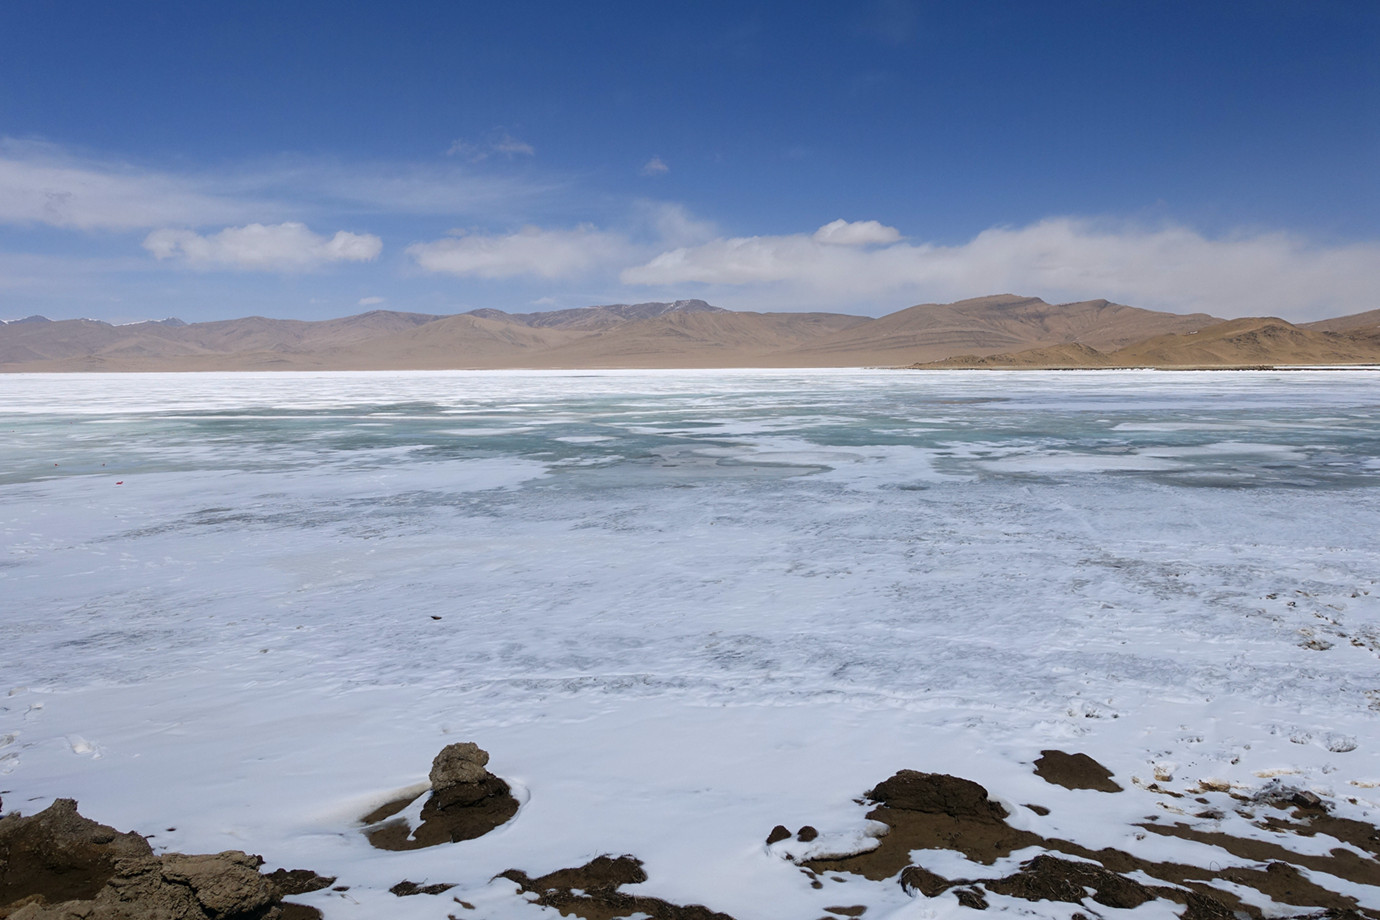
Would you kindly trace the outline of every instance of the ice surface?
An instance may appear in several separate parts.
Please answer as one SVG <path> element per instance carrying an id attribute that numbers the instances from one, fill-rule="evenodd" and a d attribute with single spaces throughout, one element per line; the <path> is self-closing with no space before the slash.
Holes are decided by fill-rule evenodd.
<path id="1" fill-rule="evenodd" d="M 458 895 L 489 917 L 538 916 L 496 872 L 516 867 L 535 875 L 625 851 L 645 860 L 648 894 L 750 918 L 815 918 L 836 899 L 762 844 L 772 826 L 813 824 L 838 839 L 861 839 L 868 827 L 853 799 L 900 768 L 952 773 L 982 782 L 1034 830 L 1178 860 L 1200 845 L 1125 831 L 1160 801 L 1132 784 L 1161 770 L 1185 788 L 1207 777 L 1254 790 L 1273 776 L 1338 797 L 1351 816 L 1373 820 L 1380 774 L 1380 373 L 912 372 L 813 371 L 0 376 L 0 599 L 0 790 L 7 808 L 34 811 L 60 795 L 78 798 L 85 814 L 182 851 L 248 848 L 275 864 L 338 875 L 351 891 L 309 896 L 330 917 L 444 917 Z M 452 740 L 476 740 L 527 798 L 515 821 L 483 839 L 402 854 L 374 851 L 356 830 L 359 815 L 425 778 L 433 754 Z M 1085 751 L 1112 769 L 1129 793 L 1110 796 L 1047 785 L 1029 765 L 1047 747 Z M 899 886 L 849 886 L 847 903 L 920 916 Z M 385 889 L 400 880 L 457 882 L 446 898 L 395 898 Z M 1038 904 L 1045 916 L 1068 916 L 1070 905 Z M 1026 801 L 1054 810 L 1043 819 L 1017 806 Z M 1352 892 L 1375 908 L 1380 892 Z"/>

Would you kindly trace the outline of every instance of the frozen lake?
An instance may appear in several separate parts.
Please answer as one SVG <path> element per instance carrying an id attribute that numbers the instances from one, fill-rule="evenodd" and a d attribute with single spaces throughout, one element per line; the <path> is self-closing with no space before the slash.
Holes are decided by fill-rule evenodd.
<path id="1" fill-rule="evenodd" d="M 540 917 L 496 872 L 515 867 L 536 875 L 607 853 L 635 853 L 647 867 L 646 893 L 747 917 L 813 920 L 830 904 L 867 904 L 868 916 L 935 916 L 893 884 L 849 883 L 847 896 L 817 889 L 763 840 L 774 824 L 813 824 L 846 840 L 864 826 L 855 798 L 902 767 L 974 778 L 1002 799 L 1053 808 L 1022 826 L 1186 862 L 1203 855 L 1181 839 L 1137 839 L 1129 826 L 1162 798 L 1142 788 L 1158 773 L 1177 789 L 1211 778 L 1249 790 L 1278 778 L 1338 799 L 1349 816 L 1374 821 L 1380 790 L 1380 372 L 931 372 L 773 371 L 0 375 L 0 791 L 6 808 L 34 812 L 58 796 L 79 798 L 83 813 L 186 853 L 241 849 L 336 876 L 352 890 L 304 897 L 333 918 L 445 918 L 459 895 L 487 917 Z M 526 803 L 511 824 L 481 839 L 406 854 L 373 851 L 356 829 L 359 815 L 425 777 L 432 755 L 453 740 L 476 740 Z M 1030 771 L 1042 748 L 1089 752 L 1129 789 L 1117 797 L 1050 786 Z M 396 898 L 385 889 L 403 878 L 457 883 L 445 897 Z M 1047 916 L 1067 917 L 1077 905 L 1013 902 Z M 1380 908 L 1380 890 L 1356 886 L 1361 904 Z"/>

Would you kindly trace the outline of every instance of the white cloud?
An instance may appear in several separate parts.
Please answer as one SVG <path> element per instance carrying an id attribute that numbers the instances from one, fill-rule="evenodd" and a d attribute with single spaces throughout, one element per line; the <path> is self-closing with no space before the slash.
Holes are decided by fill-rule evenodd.
<path id="1" fill-rule="evenodd" d="M 532 145 L 514 136 L 504 129 L 498 128 L 491 131 L 484 141 L 474 142 L 461 138 L 454 140 L 447 152 L 447 156 L 460 156 L 477 163 L 494 154 L 500 154 L 509 159 L 518 156 L 534 156 L 536 152 Z"/>
<path id="2" fill-rule="evenodd" d="M 287 222 L 275 225 L 252 224 L 227 228 L 218 233 L 204 236 L 186 229 L 163 229 L 152 231 L 143 242 L 143 247 L 160 260 L 179 259 L 194 267 L 230 267 L 242 269 L 278 271 L 302 271 L 341 261 L 372 261 L 382 250 L 382 241 L 377 236 L 339 231 L 329 239 L 314 233 L 301 223 Z"/>
<path id="3" fill-rule="evenodd" d="M 531 156 L 535 155 L 535 148 L 530 144 L 514 137 L 506 131 L 501 131 L 491 142 L 492 149 L 496 152 L 511 156 L 518 155 Z"/>
<path id="4" fill-rule="evenodd" d="M 1019 228 L 993 228 L 958 246 L 889 242 L 892 229 L 873 222 L 825 225 L 813 234 L 730 238 L 670 250 L 620 274 L 624 284 L 681 285 L 692 283 L 730 287 L 760 304 L 776 302 L 838 307 L 954 299 L 1006 291 L 1064 300 L 1106 297 L 1139 306 L 1184 311 L 1205 311 L 1228 316 L 1274 314 L 1301 320 L 1373 309 L 1380 305 L 1380 242 L 1325 247 L 1282 233 L 1241 234 L 1214 240 L 1176 224 L 1153 228 L 1106 225 L 1060 217 Z"/>
<path id="5" fill-rule="evenodd" d="M 470 233 L 431 242 L 413 244 L 406 250 L 421 268 L 429 271 L 493 279 L 532 275 L 548 278 L 567 278 L 623 263 L 632 256 L 633 250 L 626 236 L 582 225 L 570 230 L 540 228 L 532 225 L 507 235 Z"/>
<path id="6" fill-rule="evenodd" d="M 0 223 L 43 224 L 82 230 L 127 230 L 171 224 L 236 221 L 265 208 L 262 202 L 218 194 L 198 182 L 184 177 L 138 169 L 121 164 L 90 161 L 71 157 L 51 145 L 0 140 Z"/>
<path id="7" fill-rule="evenodd" d="M 850 222 L 839 219 L 819 228 L 812 237 L 815 242 L 826 244 L 854 246 L 876 244 L 890 244 L 902 240 L 898 230 L 875 221 L 864 221 Z"/>
<path id="8" fill-rule="evenodd" d="M 657 248 L 676 247 L 697 245 L 713 239 L 718 235 L 718 227 L 712 222 L 698 218 L 681 204 L 645 199 L 634 202 L 632 221 L 639 238 L 649 238 L 655 241 L 651 246 L 648 255 L 653 254 Z"/>
<path id="9" fill-rule="evenodd" d="M 561 191 L 560 181 L 483 174 L 476 168 L 459 164 L 343 163 L 330 159 L 285 157 L 245 164 L 213 173 L 165 171 L 116 161 L 77 156 L 56 145 L 0 138 L 0 224 L 43 224 L 83 231 L 123 231 L 175 226 L 199 228 L 321 218 L 341 212 L 360 213 L 474 215 L 489 220 L 509 219 L 545 196 Z M 493 142 L 519 152 L 524 144 L 506 135 Z"/>
<path id="10" fill-rule="evenodd" d="M 669 166 L 658 156 L 653 156 L 640 170 L 641 175 L 646 176 L 653 176 L 665 174 L 669 172 Z"/>
<path id="11" fill-rule="evenodd" d="M 357 303 L 358 306 L 375 306 L 386 302 L 386 298 L 375 296 L 370 296 L 359 299 Z"/>

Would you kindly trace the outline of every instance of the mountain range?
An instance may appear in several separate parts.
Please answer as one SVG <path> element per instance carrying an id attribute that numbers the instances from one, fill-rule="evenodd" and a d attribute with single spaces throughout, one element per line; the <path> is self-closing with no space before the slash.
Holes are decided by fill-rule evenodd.
<path id="1" fill-rule="evenodd" d="M 1038 298 L 1001 294 L 945 304 L 920 304 L 877 318 L 834 313 L 760 313 L 727 310 L 698 300 L 605 305 L 534 313 L 508 313 L 488 308 L 447 316 L 381 310 L 319 322 L 255 317 L 188 324 L 175 319 L 118 325 L 88 319 L 55 321 L 36 316 L 0 324 L 0 371 L 394 370 L 417 369 L 908 366 L 919 367 L 1206 367 L 1380 363 L 1380 310 L 1298 325 L 1274 317 L 1226 320 L 1206 314 L 1174 314 L 1097 300 L 1052 305 Z"/>

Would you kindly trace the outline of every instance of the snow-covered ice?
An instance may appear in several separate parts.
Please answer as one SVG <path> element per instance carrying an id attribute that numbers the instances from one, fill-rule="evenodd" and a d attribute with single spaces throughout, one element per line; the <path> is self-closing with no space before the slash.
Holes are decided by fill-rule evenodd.
<path id="1" fill-rule="evenodd" d="M 492 918 L 542 916 L 496 873 L 516 867 L 534 876 L 605 854 L 635 853 L 650 877 L 635 890 L 748 918 L 815 919 L 828 904 L 867 904 L 869 916 L 935 916 L 964 909 L 863 881 L 819 890 L 763 841 L 773 825 L 820 827 L 821 845 L 868 840 L 858 796 L 902 767 L 978 780 L 1032 831 L 1189 863 L 1205 845 L 1131 830 L 1166 801 L 1144 785 L 1186 790 L 1207 779 L 1248 791 L 1281 782 L 1336 798 L 1340 815 L 1376 822 L 1380 803 L 1380 371 L 1034 373 L 775 371 L 0 375 L 0 793 L 8 810 L 38 811 L 56 797 L 78 798 L 84 814 L 185 853 L 247 848 L 275 866 L 310 867 L 351 887 L 302 897 L 335 918 L 445 918 L 459 896 Z M 478 741 L 524 802 L 516 819 L 484 838 L 409 853 L 372 850 L 358 829 L 358 816 L 424 780 L 434 753 L 452 740 Z M 1086 752 L 1114 771 L 1125 795 L 1074 791 L 1044 783 L 1030 766 L 1044 747 Z M 401 879 L 458 884 L 444 897 L 393 897 L 386 889 Z M 1380 909 L 1380 890 L 1337 882 L 1365 905 Z M 1075 905 L 1017 902 L 1048 917 L 1067 917 Z M 1171 916 L 1158 901 L 1136 916 Z"/>

